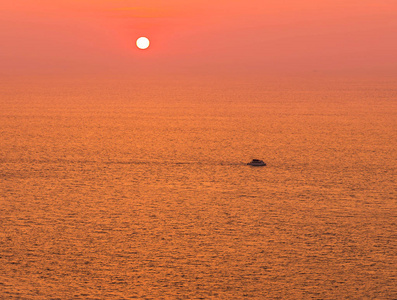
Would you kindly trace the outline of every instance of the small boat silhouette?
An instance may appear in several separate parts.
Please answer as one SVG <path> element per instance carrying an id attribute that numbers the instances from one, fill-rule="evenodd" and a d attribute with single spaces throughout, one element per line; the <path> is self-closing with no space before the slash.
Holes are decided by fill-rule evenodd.
<path id="1" fill-rule="evenodd" d="M 254 166 L 266 166 L 266 162 L 265 164 L 263 160 L 255 159 L 254 159 L 249 163 L 247 163 L 247 165 Z"/>

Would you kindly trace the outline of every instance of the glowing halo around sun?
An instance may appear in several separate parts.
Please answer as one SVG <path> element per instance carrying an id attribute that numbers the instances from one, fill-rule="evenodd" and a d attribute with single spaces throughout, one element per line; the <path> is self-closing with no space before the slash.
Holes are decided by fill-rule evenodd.
<path id="1" fill-rule="evenodd" d="M 143 50 L 148 48 L 150 44 L 150 42 L 148 38 L 144 37 L 141 37 L 136 40 L 136 45 L 138 48 Z"/>

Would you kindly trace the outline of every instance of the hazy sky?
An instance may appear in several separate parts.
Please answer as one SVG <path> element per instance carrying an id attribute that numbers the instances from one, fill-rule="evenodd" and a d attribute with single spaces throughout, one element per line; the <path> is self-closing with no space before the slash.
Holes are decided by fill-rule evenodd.
<path id="1" fill-rule="evenodd" d="M 226 1 L 214 0 L 167 0 L 124 1 L 106 0 L 16 0 L 3 2 L 0 7 L 0 50 L 1 74 L 14 73 L 113 72 L 126 72 L 134 74 L 141 72 L 177 71 L 192 72 L 250 72 L 254 73 L 291 72 L 379 72 L 391 73 L 397 71 L 397 0 L 230 0 Z M 151 48 L 143 51 L 135 48 L 135 40 L 140 36 L 147 36 L 151 41 Z"/>

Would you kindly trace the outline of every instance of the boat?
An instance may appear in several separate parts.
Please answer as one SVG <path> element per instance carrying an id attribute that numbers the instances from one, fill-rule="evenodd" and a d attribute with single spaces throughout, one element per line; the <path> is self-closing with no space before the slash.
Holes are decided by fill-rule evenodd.
<path id="1" fill-rule="evenodd" d="M 251 162 L 247 163 L 247 165 L 254 166 L 266 166 L 266 163 L 262 160 L 257 159 L 253 159 Z"/>

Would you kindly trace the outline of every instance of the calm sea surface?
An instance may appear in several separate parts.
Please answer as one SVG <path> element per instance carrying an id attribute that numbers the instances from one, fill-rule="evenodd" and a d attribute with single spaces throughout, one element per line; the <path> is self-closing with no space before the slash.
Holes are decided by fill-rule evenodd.
<path id="1" fill-rule="evenodd" d="M 332 82 L 319 85 L 257 84 L 178 83 L 162 84 L 113 81 L 113 83 L 78 85 L 1 84 L 0 119 L 0 299 L 367 299 L 397 299 L 397 183 L 397 90 L 395 82 Z M 254 158 L 264 159 L 268 167 L 250 167 L 245 164 Z"/>

